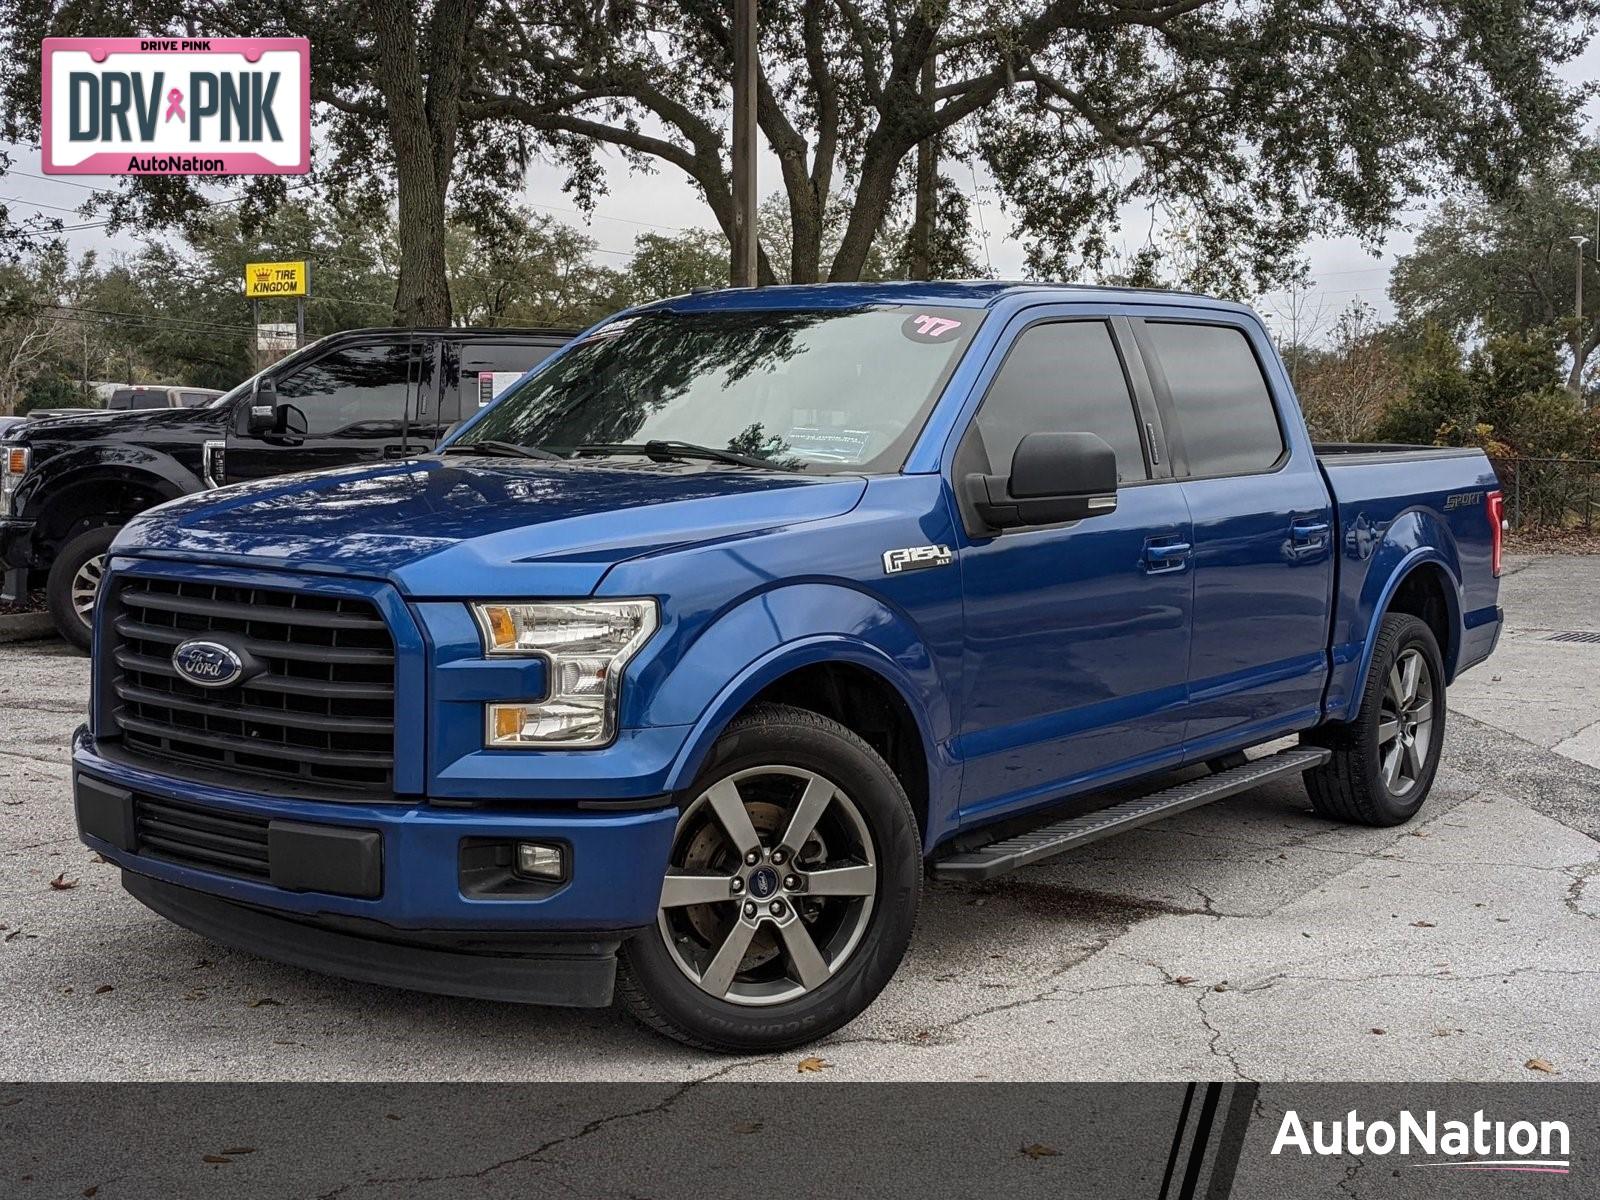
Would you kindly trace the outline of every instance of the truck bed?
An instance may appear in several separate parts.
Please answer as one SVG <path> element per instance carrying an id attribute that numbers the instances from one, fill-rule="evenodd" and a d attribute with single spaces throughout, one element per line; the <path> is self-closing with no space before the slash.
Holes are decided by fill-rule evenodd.
<path id="1" fill-rule="evenodd" d="M 1331 463 L 1345 464 L 1425 460 L 1479 456 L 1484 452 L 1473 447 L 1444 447 L 1397 443 L 1353 443 L 1313 442 L 1313 450 L 1318 459 Z"/>
<path id="2" fill-rule="evenodd" d="M 1450 623 L 1460 632 L 1452 645 L 1441 645 L 1449 678 L 1488 656 L 1499 630 L 1498 583 L 1491 571 L 1493 532 L 1488 498 L 1500 485 L 1482 449 L 1383 444 L 1314 444 L 1314 449 L 1334 504 L 1336 577 L 1330 642 L 1331 670 L 1325 710 L 1332 719 L 1349 719 L 1360 699 L 1355 690 L 1378 617 L 1389 602 L 1388 589 L 1418 564 L 1434 574 Z"/>

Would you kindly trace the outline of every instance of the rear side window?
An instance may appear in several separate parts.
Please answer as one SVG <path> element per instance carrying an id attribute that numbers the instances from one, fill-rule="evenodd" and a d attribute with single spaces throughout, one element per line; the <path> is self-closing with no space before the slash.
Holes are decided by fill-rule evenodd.
<path id="1" fill-rule="evenodd" d="M 1165 376 L 1187 456 L 1189 473 L 1195 476 L 1247 474 L 1269 470 L 1281 457 L 1285 447 L 1272 401 L 1260 367 L 1245 334 L 1235 327 L 1182 323 L 1146 322 L 1145 330 Z"/>
<path id="2" fill-rule="evenodd" d="M 1096 433 L 1116 452 L 1119 480 L 1146 480 L 1147 474 L 1131 392 L 1108 325 L 1100 321 L 1070 321 L 1034 325 L 1025 330 L 1010 349 L 974 421 L 993 473 L 1008 472 L 1017 443 L 1027 434 L 1039 432 Z"/>
<path id="3" fill-rule="evenodd" d="M 477 343 L 466 341 L 459 345 L 455 385 L 450 384 L 448 365 L 443 419 L 453 421 L 470 416 L 497 397 L 525 373 L 560 348 L 559 344 L 541 344 L 494 342 Z"/>

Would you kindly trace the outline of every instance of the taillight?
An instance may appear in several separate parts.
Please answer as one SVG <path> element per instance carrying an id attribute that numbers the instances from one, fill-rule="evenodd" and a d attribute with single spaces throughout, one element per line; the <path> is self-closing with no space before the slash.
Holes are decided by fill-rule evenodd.
<path id="1" fill-rule="evenodd" d="M 1505 529 L 1503 493 L 1498 490 L 1487 492 L 1485 508 L 1491 531 L 1491 567 L 1493 577 L 1499 577 L 1502 573 L 1503 536 Z"/>

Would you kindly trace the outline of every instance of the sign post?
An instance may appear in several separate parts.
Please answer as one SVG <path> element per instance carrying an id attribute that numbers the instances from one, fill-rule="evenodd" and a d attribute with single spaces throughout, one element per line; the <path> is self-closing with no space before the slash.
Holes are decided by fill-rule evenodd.
<path id="1" fill-rule="evenodd" d="M 294 327 L 294 344 L 297 349 L 305 344 L 305 300 L 309 293 L 310 262 L 306 260 L 295 261 L 246 263 L 244 273 L 244 296 L 252 301 L 253 322 L 260 330 L 260 300 L 293 297 L 296 301 L 296 313 Z"/>

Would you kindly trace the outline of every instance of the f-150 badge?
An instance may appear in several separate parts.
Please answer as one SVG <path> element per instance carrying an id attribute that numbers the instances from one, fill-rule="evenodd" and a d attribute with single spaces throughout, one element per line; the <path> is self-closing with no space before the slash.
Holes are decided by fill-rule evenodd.
<path id="1" fill-rule="evenodd" d="M 952 551 L 945 545 L 927 545 L 886 550 L 882 555 L 884 572 L 889 575 L 949 565 L 953 560 Z"/>

